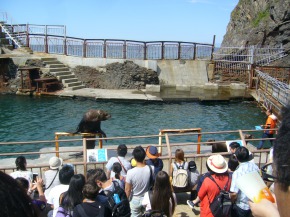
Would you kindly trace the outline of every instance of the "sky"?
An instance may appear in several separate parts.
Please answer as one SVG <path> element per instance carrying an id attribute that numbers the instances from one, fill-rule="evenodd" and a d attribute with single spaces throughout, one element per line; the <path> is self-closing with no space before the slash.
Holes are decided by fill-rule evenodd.
<path id="1" fill-rule="evenodd" d="M 88 39 L 117 39 L 143 41 L 178 41 L 204 43 L 212 43 L 214 34 L 216 37 L 216 45 L 220 45 L 226 32 L 226 28 L 229 22 L 231 13 L 237 4 L 239 0 L 1 0 L 0 7 L 0 12 L 6 12 L 13 23 L 23 24 L 56 25 L 66 25 L 67 36 Z"/>

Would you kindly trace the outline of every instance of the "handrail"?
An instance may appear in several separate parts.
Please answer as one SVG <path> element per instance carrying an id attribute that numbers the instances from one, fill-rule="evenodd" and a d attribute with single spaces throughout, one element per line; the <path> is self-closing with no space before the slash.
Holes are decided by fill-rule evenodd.
<path id="1" fill-rule="evenodd" d="M 10 39 L 20 48 L 21 47 L 20 43 L 16 40 L 14 39 L 16 38 L 12 37 L 8 30 L 5 28 L 5 26 L 0 23 L 0 26 L 5 33 L 6 34 L 7 34 Z"/>

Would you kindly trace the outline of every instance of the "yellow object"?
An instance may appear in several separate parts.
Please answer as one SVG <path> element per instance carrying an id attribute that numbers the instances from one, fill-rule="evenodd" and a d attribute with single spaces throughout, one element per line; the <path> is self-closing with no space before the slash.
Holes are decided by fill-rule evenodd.
<path id="1" fill-rule="evenodd" d="M 131 161 L 131 165 L 132 167 L 136 167 L 137 163 L 135 159 L 133 158 Z"/>
<path id="2" fill-rule="evenodd" d="M 262 199 L 266 199 L 272 202 L 273 204 L 275 201 L 275 200 L 272 195 L 270 191 L 266 186 L 265 188 L 261 189 L 261 191 L 259 193 L 258 197 L 254 197 L 254 201 L 252 202 L 259 203 Z"/>

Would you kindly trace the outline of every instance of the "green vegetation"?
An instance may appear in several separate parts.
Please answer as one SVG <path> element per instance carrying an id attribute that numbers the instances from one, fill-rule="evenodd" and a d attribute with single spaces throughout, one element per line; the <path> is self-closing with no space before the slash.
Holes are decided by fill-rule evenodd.
<path id="1" fill-rule="evenodd" d="M 270 16 L 270 12 L 268 8 L 266 10 L 259 12 L 255 19 L 254 19 L 252 23 L 253 27 L 257 27 L 260 23 L 261 21 Z"/>

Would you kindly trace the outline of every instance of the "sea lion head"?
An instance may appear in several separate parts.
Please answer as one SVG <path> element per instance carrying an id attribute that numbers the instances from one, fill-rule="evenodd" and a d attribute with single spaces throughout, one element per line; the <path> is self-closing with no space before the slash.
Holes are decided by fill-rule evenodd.
<path id="1" fill-rule="evenodd" d="M 111 118 L 111 115 L 107 112 L 103 110 L 99 110 L 91 109 L 92 110 L 88 110 L 85 114 L 83 119 L 88 122 L 103 121 L 107 120 L 107 119 Z"/>

